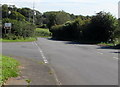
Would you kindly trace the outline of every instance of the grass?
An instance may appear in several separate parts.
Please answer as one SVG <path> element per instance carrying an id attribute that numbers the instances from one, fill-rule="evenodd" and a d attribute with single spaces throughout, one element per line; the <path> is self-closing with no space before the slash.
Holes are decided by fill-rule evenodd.
<path id="1" fill-rule="evenodd" d="M 106 46 L 114 46 L 114 44 L 112 43 L 100 43 L 97 45 Z"/>
<path id="2" fill-rule="evenodd" d="M 116 38 L 114 42 L 115 43 L 100 43 L 97 45 L 106 46 L 115 46 L 119 44 L 120 44 L 120 37 L 118 38 Z"/>
<path id="3" fill-rule="evenodd" d="M 51 37 L 51 32 L 50 34 L 49 29 L 41 28 L 36 28 L 35 33 L 36 31 L 35 35 L 36 34 L 35 37 L 31 37 L 25 39 L 23 38 L 14 40 L 4 39 L 0 39 L 0 42 L 30 42 L 38 40 L 35 38 L 36 37 Z"/>
<path id="4" fill-rule="evenodd" d="M 2 85 L 8 78 L 12 77 L 16 77 L 20 74 L 18 72 L 19 70 L 18 71 L 19 62 L 18 61 L 10 57 L 5 56 L 1 56 L 0 54 L 0 73 L 1 71 L 0 76 L 0 84 Z M 2 73 L 2 74 L 1 75 L 1 73 Z"/>
<path id="5" fill-rule="evenodd" d="M 36 41 L 38 39 L 31 37 L 30 38 L 22 39 L 12 40 L 4 39 L 0 39 L 0 42 L 29 42 Z"/>
<path id="6" fill-rule="evenodd" d="M 36 36 L 39 37 L 50 37 L 51 36 L 51 32 L 50 34 L 49 29 L 41 28 L 36 28 Z"/>

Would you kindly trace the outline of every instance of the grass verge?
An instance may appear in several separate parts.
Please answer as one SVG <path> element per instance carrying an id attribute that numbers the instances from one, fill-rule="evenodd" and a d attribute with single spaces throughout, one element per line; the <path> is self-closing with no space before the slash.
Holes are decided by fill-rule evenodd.
<path id="1" fill-rule="evenodd" d="M 50 34 L 49 29 L 41 28 L 36 28 L 36 33 L 35 33 L 37 37 L 51 37 L 51 32 Z"/>
<path id="2" fill-rule="evenodd" d="M 10 57 L 5 56 L 1 56 L 0 54 L 0 85 L 2 85 L 8 78 L 12 77 L 16 77 L 20 74 L 18 72 L 19 70 L 18 71 L 19 62 L 18 61 Z"/>
<path id="3" fill-rule="evenodd" d="M 115 46 L 115 44 L 111 43 L 99 43 L 96 45 L 105 46 Z"/>
<path id="4" fill-rule="evenodd" d="M 38 40 L 35 38 L 29 37 L 31 38 L 22 39 L 12 40 L 4 39 L 0 39 L 0 42 L 30 42 Z"/>
<path id="5" fill-rule="evenodd" d="M 119 44 L 120 44 L 120 38 L 113 43 L 99 43 L 96 45 L 105 46 L 115 46 Z"/>

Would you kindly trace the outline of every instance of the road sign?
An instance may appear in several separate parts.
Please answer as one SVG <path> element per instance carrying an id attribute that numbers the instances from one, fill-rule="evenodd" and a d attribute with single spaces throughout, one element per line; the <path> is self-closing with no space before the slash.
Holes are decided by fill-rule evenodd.
<path id="1" fill-rule="evenodd" d="M 11 29 L 12 25 L 11 23 L 5 23 L 4 26 L 5 29 Z"/>

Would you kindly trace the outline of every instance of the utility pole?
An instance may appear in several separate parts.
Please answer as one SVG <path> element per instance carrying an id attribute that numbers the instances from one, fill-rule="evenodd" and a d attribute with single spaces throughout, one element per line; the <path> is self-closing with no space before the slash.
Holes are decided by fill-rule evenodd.
<path id="1" fill-rule="evenodd" d="M 30 17 L 31 11 L 29 11 L 29 23 L 30 21 L 31 15 Z"/>
<path id="2" fill-rule="evenodd" d="M 33 25 L 35 20 L 34 21 L 35 16 L 34 18 L 34 13 L 35 3 L 33 1 Z"/>
<path id="3" fill-rule="evenodd" d="M 35 2 L 33 2 L 33 24 L 35 24 L 35 17 L 36 13 L 35 8 Z"/>
<path id="4" fill-rule="evenodd" d="M 120 0 L 118 3 L 118 18 L 120 18 Z"/>

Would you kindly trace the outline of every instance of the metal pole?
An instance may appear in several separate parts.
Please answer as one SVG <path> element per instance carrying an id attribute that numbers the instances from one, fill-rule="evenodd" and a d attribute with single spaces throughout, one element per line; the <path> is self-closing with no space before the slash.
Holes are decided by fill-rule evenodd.
<path id="1" fill-rule="evenodd" d="M 118 18 L 120 18 L 120 0 L 118 3 Z"/>
<path id="2" fill-rule="evenodd" d="M 34 23 L 34 10 L 35 6 L 34 5 L 34 1 L 33 4 L 33 25 Z"/>
<path id="3" fill-rule="evenodd" d="M 30 11 L 29 13 L 29 23 L 30 21 Z"/>

